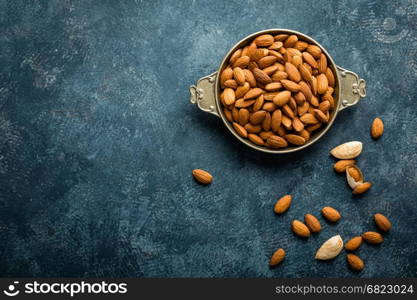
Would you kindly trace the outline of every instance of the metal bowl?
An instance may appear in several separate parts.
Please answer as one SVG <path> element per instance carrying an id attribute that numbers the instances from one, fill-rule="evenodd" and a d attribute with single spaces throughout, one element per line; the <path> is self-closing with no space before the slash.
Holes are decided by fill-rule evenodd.
<path id="1" fill-rule="evenodd" d="M 331 127 L 339 111 L 345 108 L 356 104 L 362 98 L 366 96 L 366 85 L 364 79 L 360 79 L 357 74 L 337 66 L 327 51 L 316 41 L 312 38 L 302 33 L 296 31 L 285 29 L 268 29 L 251 34 L 234 45 L 224 57 L 217 71 L 198 80 L 196 85 L 190 86 L 191 99 L 191 103 L 196 104 L 202 110 L 220 117 L 225 125 L 233 135 L 243 143 L 250 147 L 259 151 L 276 154 L 295 152 L 310 146 L 320 139 Z M 297 35 L 299 39 L 318 46 L 327 57 L 328 64 L 335 76 L 335 92 L 334 96 L 335 104 L 335 109 L 331 112 L 329 121 L 327 125 L 312 134 L 310 140 L 303 145 L 299 146 L 291 146 L 280 149 L 273 149 L 257 145 L 248 140 L 243 138 L 236 133 L 231 124 L 225 117 L 220 100 L 220 76 L 218 76 L 227 65 L 228 60 L 234 51 L 247 45 L 257 36 L 263 34 L 270 34 L 274 35 L 281 34 L 293 34 Z"/>

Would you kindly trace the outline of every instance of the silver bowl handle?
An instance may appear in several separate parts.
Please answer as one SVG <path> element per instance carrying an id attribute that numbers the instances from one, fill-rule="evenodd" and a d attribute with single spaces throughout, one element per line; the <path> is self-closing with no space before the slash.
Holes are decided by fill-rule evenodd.
<path id="1" fill-rule="evenodd" d="M 205 112 L 213 114 L 219 117 L 219 113 L 216 106 L 215 86 L 215 82 L 217 75 L 217 71 L 211 74 L 201 78 L 197 81 L 196 85 L 191 85 L 189 89 L 191 95 L 190 102 L 194 104 L 197 104 L 198 108 Z"/>
<path id="2" fill-rule="evenodd" d="M 366 83 L 364 79 L 360 78 L 357 74 L 353 72 L 337 66 L 337 71 L 341 79 L 341 88 L 340 86 L 341 100 L 342 102 L 339 111 L 356 104 L 360 99 L 366 97 Z"/>

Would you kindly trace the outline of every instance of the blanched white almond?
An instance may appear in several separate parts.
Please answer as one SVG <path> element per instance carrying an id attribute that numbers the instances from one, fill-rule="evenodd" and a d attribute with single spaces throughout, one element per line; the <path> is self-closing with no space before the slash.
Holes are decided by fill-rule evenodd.
<path id="1" fill-rule="evenodd" d="M 352 141 L 340 145 L 332 149 L 330 152 L 334 157 L 341 159 L 352 159 L 358 157 L 362 150 L 362 143 L 358 141 Z"/>
<path id="2" fill-rule="evenodd" d="M 360 169 L 355 165 L 351 166 L 348 166 L 346 169 L 346 175 L 347 181 L 349 185 L 352 189 L 354 189 L 359 185 L 363 183 L 364 178 L 362 173 Z"/>
<path id="3" fill-rule="evenodd" d="M 329 260 L 334 258 L 340 253 L 343 248 L 343 241 L 340 235 L 336 235 L 324 242 L 317 252 L 315 258 L 319 260 Z"/>

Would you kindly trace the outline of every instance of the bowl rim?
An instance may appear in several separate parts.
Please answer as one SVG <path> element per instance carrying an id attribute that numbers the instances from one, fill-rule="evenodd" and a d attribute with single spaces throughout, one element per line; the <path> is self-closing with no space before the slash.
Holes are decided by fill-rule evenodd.
<path id="1" fill-rule="evenodd" d="M 215 82 L 215 101 L 217 110 L 224 124 L 237 139 L 246 145 L 256 150 L 273 154 L 281 154 L 299 151 L 312 145 L 318 141 L 322 136 L 326 134 L 333 124 L 341 107 L 341 90 L 340 92 L 341 80 L 337 70 L 337 66 L 331 56 L 323 46 L 311 37 L 303 33 L 291 29 L 275 28 L 270 28 L 253 33 L 245 37 L 232 46 L 223 58 L 219 66 Z M 313 44 L 318 46 L 326 56 L 336 80 L 335 89 L 337 96 L 335 99 L 336 104 L 330 120 L 323 129 L 322 129 L 311 139 L 303 145 L 299 146 L 292 146 L 280 149 L 275 149 L 256 145 L 248 140 L 243 138 L 235 132 L 231 124 L 224 115 L 223 108 L 220 102 L 220 74 L 226 65 L 229 58 L 234 51 L 246 44 L 250 40 L 262 34 L 270 34 L 274 35 L 281 34 L 294 34 Z"/>

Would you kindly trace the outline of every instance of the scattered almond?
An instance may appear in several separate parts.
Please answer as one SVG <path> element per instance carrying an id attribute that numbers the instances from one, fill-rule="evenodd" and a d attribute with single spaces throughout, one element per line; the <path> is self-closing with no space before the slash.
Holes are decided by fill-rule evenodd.
<path id="1" fill-rule="evenodd" d="M 351 268 L 356 271 L 361 271 L 364 267 L 364 263 L 360 257 L 356 255 L 349 253 L 346 258 L 347 258 L 347 261 L 350 267 Z"/>
<path id="2" fill-rule="evenodd" d="M 362 242 L 362 238 L 360 235 L 349 240 L 345 245 L 345 249 L 349 251 L 354 251 L 358 249 L 361 246 Z"/>
<path id="3" fill-rule="evenodd" d="M 292 196 L 290 195 L 285 195 L 279 199 L 276 203 L 274 207 L 274 212 L 278 214 L 281 214 L 288 210 L 289 206 L 290 207 L 292 200 Z"/>
<path id="4" fill-rule="evenodd" d="M 369 190 L 372 187 L 372 183 L 368 182 L 363 182 L 365 183 L 360 184 L 357 186 L 355 188 L 352 193 L 355 195 L 362 194 Z"/>
<path id="5" fill-rule="evenodd" d="M 272 267 L 276 266 L 282 262 L 285 258 L 286 253 L 285 253 L 284 249 L 280 248 L 272 255 L 269 265 Z"/>
<path id="6" fill-rule="evenodd" d="M 206 185 L 211 183 L 213 178 L 211 174 L 201 169 L 196 169 L 192 171 L 193 176 L 195 179 L 197 181 L 202 184 L 204 184 Z"/>
<path id="7" fill-rule="evenodd" d="M 335 209 L 331 207 L 324 207 L 321 212 L 322 212 L 323 217 L 325 218 L 329 221 L 333 222 L 337 222 L 341 217 L 340 213 Z"/>
<path id="8" fill-rule="evenodd" d="M 339 160 L 338 162 L 334 164 L 334 168 L 336 172 L 340 173 L 344 173 L 345 172 L 347 167 L 355 164 L 355 160 Z"/>
<path id="9" fill-rule="evenodd" d="M 369 231 L 362 234 L 362 239 L 368 243 L 373 244 L 379 244 L 383 242 L 383 238 L 381 234 L 376 232 Z"/>
<path id="10" fill-rule="evenodd" d="M 297 235 L 301 237 L 309 237 L 310 235 L 310 231 L 306 225 L 300 221 L 298 220 L 294 220 L 291 224 L 292 231 Z"/>
<path id="11" fill-rule="evenodd" d="M 384 125 L 381 119 L 379 118 L 375 118 L 372 123 L 371 130 L 371 134 L 372 138 L 376 139 L 380 138 L 383 134 L 384 130 Z"/>
<path id="12" fill-rule="evenodd" d="M 304 221 L 307 226 L 311 232 L 316 233 L 320 232 L 321 230 L 321 225 L 318 219 L 314 216 L 310 214 L 305 214 L 304 219 Z"/>
<path id="13" fill-rule="evenodd" d="M 388 218 L 383 215 L 379 213 L 378 213 L 374 215 L 374 220 L 378 228 L 382 231 L 386 232 L 390 230 L 392 226 L 392 225 Z"/>

